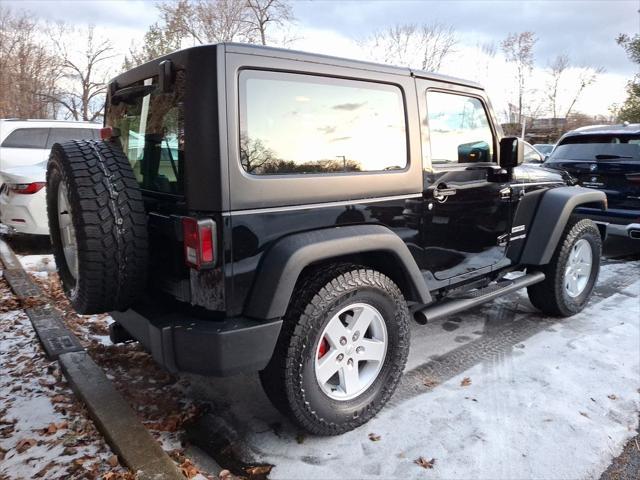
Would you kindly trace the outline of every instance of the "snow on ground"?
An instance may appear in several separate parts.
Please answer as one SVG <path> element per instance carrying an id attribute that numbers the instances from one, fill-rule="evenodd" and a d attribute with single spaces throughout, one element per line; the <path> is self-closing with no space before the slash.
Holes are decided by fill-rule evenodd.
<path id="1" fill-rule="evenodd" d="M 0 478 L 15 479 L 45 478 L 50 479 L 94 479 L 107 474 L 111 480 L 131 477 L 126 470 L 118 465 L 118 461 L 88 418 L 86 410 L 77 400 L 62 376 L 57 364 L 46 359 L 28 319 L 24 313 L 16 308 L 18 304 L 5 281 L 0 278 L 0 374 Z"/>
<path id="2" fill-rule="evenodd" d="M 415 327 L 411 334 L 426 331 L 434 335 L 413 335 L 409 366 L 410 370 L 498 328 L 504 330 L 517 321 L 543 322 L 537 333 L 488 361 L 483 361 L 444 382 L 407 399 L 396 400 L 369 423 L 340 437 L 307 437 L 288 423 L 269 405 L 254 376 L 248 375 L 221 380 L 192 377 L 192 396 L 213 399 L 217 416 L 231 433 L 235 451 L 243 460 L 274 464 L 270 479 L 378 478 L 519 479 L 597 478 L 637 430 L 640 398 L 640 261 L 605 265 L 601 287 L 585 312 L 560 322 L 540 316 L 526 300 L 526 293 L 520 292 L 478 309 L 435 326 Z M 604 293 L 611 284 L 618 290 L 604 299 Z M 423 468 L 415 462 L 422 457 Z"/>
<path id="3" fill-rule="evenodd" d="M 39 278 L 46 278 L 51 273 L 56 272 L 56 265 L 52 254 L 47 254 L 43 255 L 25 255 L 19 257 L 20 262 L 25 270 L 31 274 Z"/>
<path id="4" fill-rule="evenodd" d="M 493 332 L 504 331 L 520 319 L 543 323 L 536 333 L 488 361 L 482 361 L 439 384 L 421 390 L 419 394 L 395 400 L 367 425 L 341 436 L 328 438 L 307 436 L 297 430 L 272 408 L 260 388 L 255 375 L 243 375 L 222 379 L 212 379 L 189 375 L 174 377 L 162 371 L 136 343 L 112 346 L 106 338 L 109 316 L 82 317 L 75 315 L 62 293 L 56 276 L 49 274 L 50 263 L 34 257 L 22 260 L 65 316 L 65 320 L 137 412 L 143 422 L 190 477 L 203 478 L 184 452 L 184 427 L 200 414 L 201 402 L 208 403 L 220 420 L 230 425 L 234 452 L 244 461 L 276 465 L 268 478 L 451 478 L 518 479 L 597 478 L 638 427 L 640 372 L 640 280 L 640 261 L 606 261 L 594 296 L 585 312 L 560 322 L 541 317 L 520 292 L 433 325 L 413 326 L 407 374 L 435 358 L 467 346 Z"/>

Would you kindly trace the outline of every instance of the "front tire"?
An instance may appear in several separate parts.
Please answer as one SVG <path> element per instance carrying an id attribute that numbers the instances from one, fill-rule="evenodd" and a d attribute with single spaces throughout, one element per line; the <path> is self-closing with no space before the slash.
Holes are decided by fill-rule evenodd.
<path id="1" fill-rule="evenodd" d="M 565 229 L 550 263 L 540 268 L 547 278 L 542 282 L 528 287 L 528 293 L 531 303 L 544 313 L 551 316 L 566 317 L 573 315 L 579 312 L 586 306 L 595 285 L 599 272 L 602 243 L 599 231 L 594 222 L 587 219 L 570 221 Z"/>
<path id="2" fill-rule="evenodd" d="M 409 349 L 409 312 L 403 296 L 398 287 L 387 277 L 379 272 L 363 268 L 342 268 L 335 265 L 331 268 L 309 275 L 297 289 L 284 321 L 283 330 L 270 363 L 260 374 L 263 388 L 274 405 L 305 430 L 318 435 L 337 435 L 353 429 L 367 422 L 385 405 L 395 390 L 403 372 Z"/>

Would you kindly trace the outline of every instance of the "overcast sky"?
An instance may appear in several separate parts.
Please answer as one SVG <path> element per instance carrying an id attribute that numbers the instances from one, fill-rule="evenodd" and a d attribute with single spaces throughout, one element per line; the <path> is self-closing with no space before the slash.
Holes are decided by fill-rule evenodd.
<path id="1" fill-rule="evenodd" d="M 534 31 L 539 39 L 534 51 L 537 66 L 540 70 L 546 67 L 552 58 L 561 53 L 566 53 L 576 65 L 603 66 L 607 72 L 581 103 L 581 109 L 590 113 L 606 113 L 607 106 L 624 98 L 624 83 L 636 73 L 637 67 L 628 60 L 623 49 L 616 45 L 615 38 L 619 33 L 640 33 L 640 0 L 551 0 L 543 1 L 489 0 L 293 0 L 294 12 L 297 19 L 296 36 L 300 38 L 294 47 L 342 56 L 359 56 L 358 47 L 354 40 L 396 23 L 426 23 L 439 22 L 453 26 L 460 39 L 458 60 L 448 66 L 448 73 L 482 81 L 476 77 L 473 66 L 466 65 L 464 52 L 482 43 L 499 43 L 509 32 Z M 60 20 L 79 25 L 92 23 L 108 32 L 120 49 L 126 49 L 133 39 L 139 39 L 150 24 L 158 19 L 153 1 L 133 0 L 2 0 L 3 4 L 20 9 L 28 9 L 47 19 Z M 488 89 L 499 93 L 504 91 L 495 78 L 489 80 L 496 85 L 487 85 Z"/>

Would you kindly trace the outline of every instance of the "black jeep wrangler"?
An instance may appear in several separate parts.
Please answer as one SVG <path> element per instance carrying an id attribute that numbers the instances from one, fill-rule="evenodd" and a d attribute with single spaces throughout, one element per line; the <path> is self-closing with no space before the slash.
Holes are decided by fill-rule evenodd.
<path id="1" fill-rule="evenodd" d="M 112 312 L 114 339 L 136 338 L 169 370 L 220 376 L 258 370 L 264 389 L 275 405 L 301 426 L 319 435 L 339 434 L 367 422 L 390 399 L 402 374 L 409 349 L 409 321 L 427 323 L 525 287 L 533 304 L 548 315 L 569 316 L 584 308 L 598 276 L 602 234 L 593 222 L 571 216 L 577 206 L 606 209 L 605 193 L 568 185 L 562 173 L 522 165 L 522 143 L 515 138 L 502 138 L 484 91 L 475 83 L 429 73 L 284 50 L 235 44 L 218 44 L 180 50 L 121 74 L 110 83 L 102 141 L 75 141 L 54 145 L 47 169 L 49 223 L 56 262 L 66 292 L 78 313 Z"/>

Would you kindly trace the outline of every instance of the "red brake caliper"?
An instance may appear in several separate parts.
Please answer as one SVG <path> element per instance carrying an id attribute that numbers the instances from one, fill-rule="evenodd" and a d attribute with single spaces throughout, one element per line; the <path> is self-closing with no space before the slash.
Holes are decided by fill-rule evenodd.
<path id="1" fill-rule="evenodd" d="M 317 357 L 319 359 L 321 358 L 328 352 L 329 348 L 329 344 L 325 337 L 323 338 L 319 345 Z"/>

